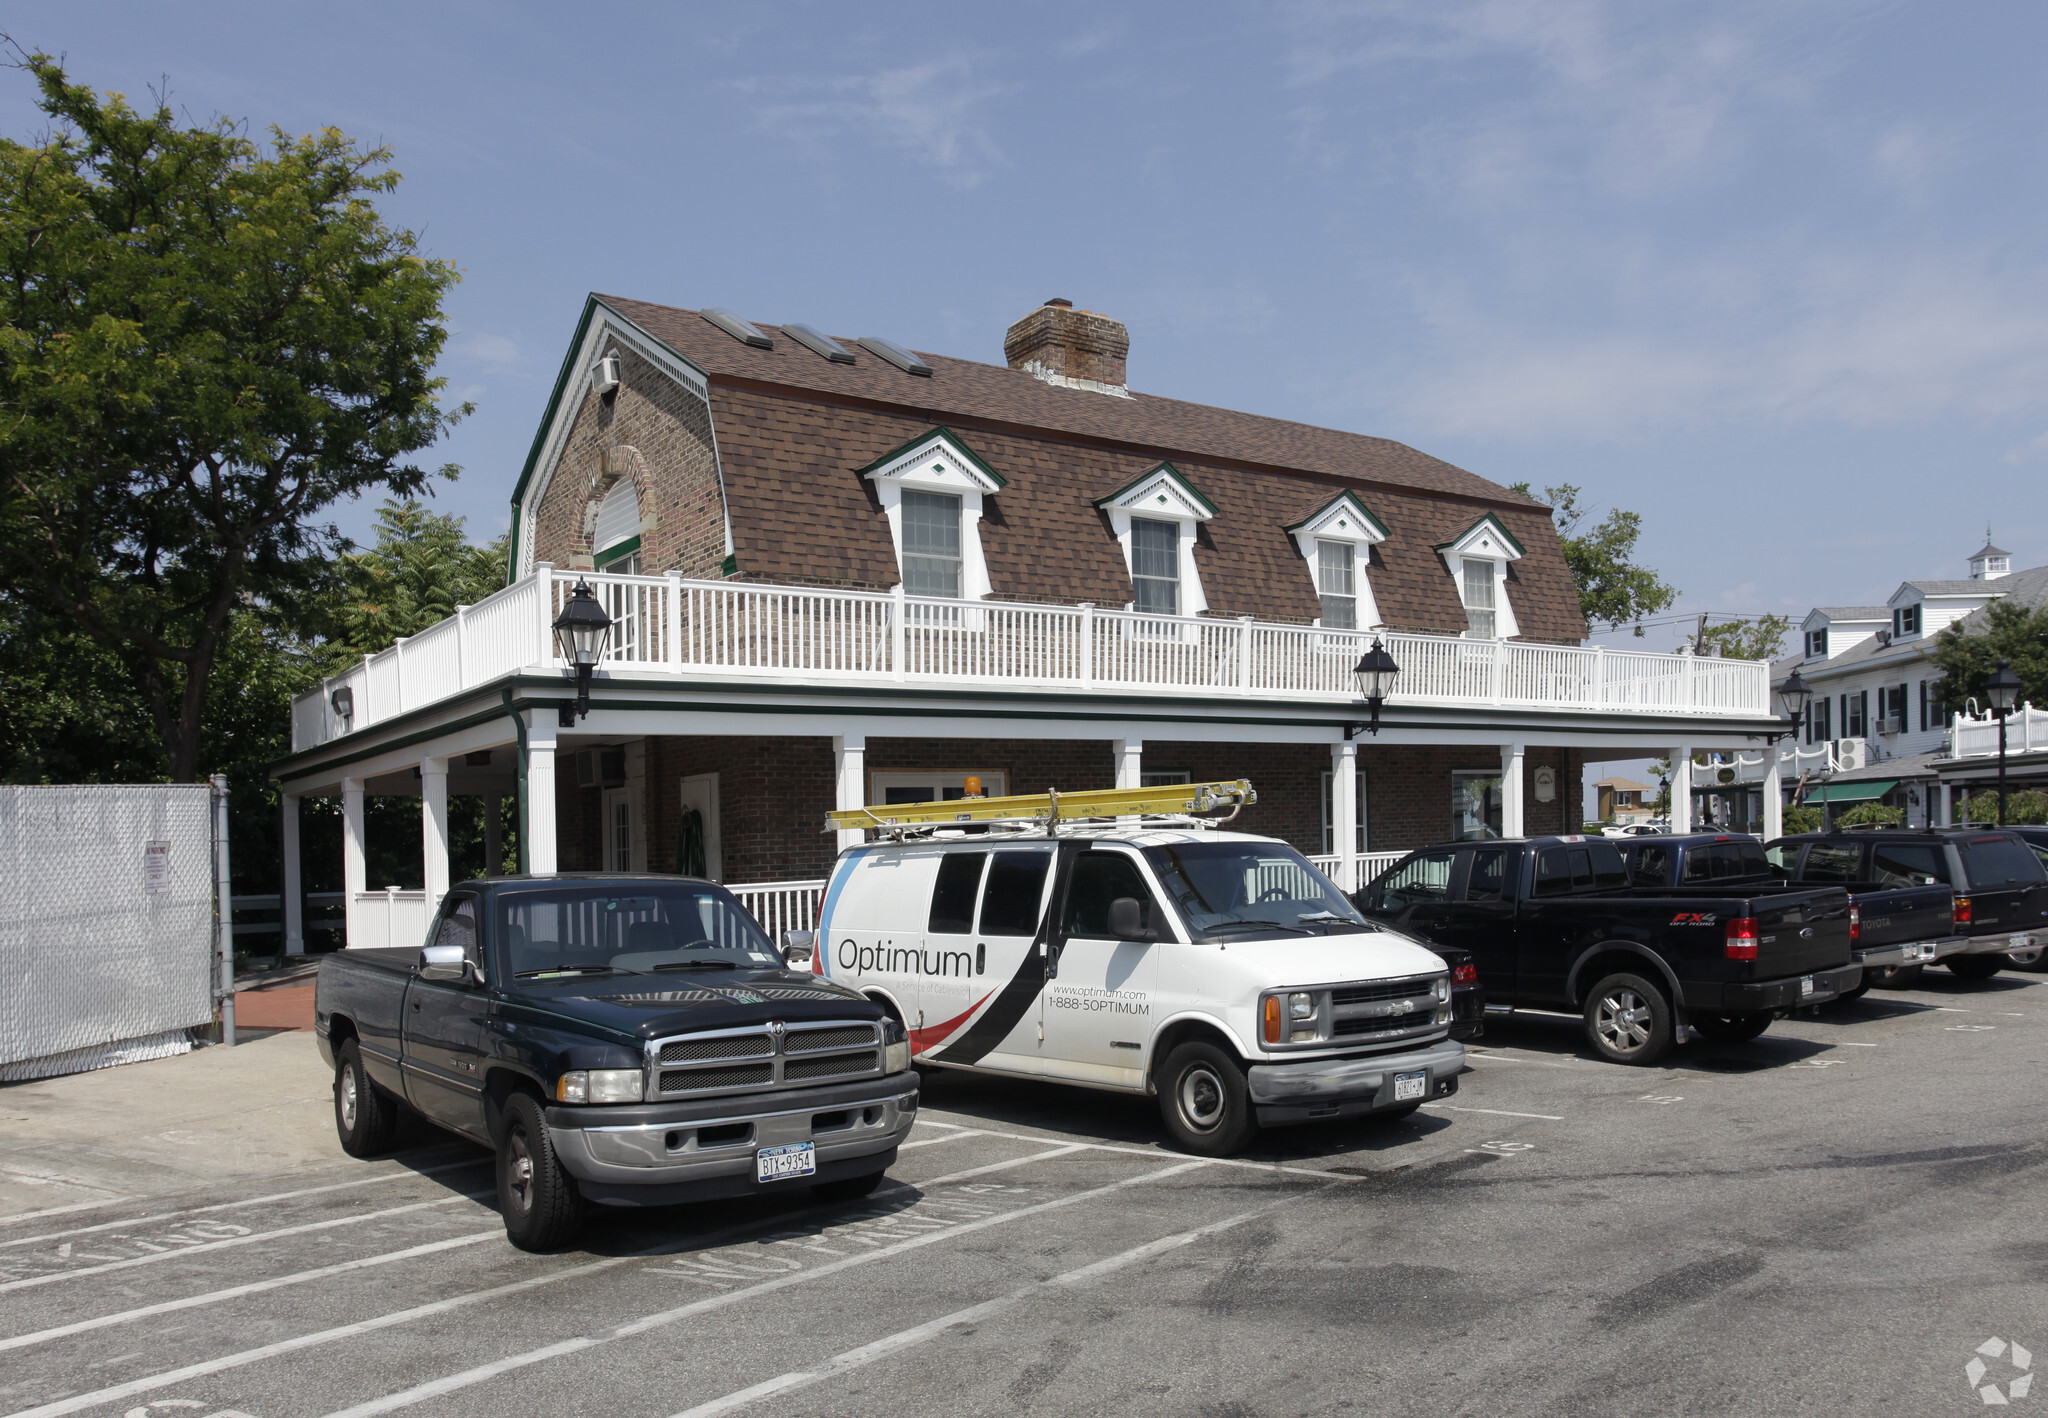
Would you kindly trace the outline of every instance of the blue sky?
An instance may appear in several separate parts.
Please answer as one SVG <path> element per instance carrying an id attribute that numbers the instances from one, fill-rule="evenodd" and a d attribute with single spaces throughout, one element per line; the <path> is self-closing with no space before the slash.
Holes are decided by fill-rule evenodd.
<path id="1" fill-rule="evenodd" d="M 327 124 L 392 147 L 405 183 L 385 209 L 466 273 L 451 302 L 450 392 L 478 406 L 441 453 L 467 470 L 437 501 L 493 535 L 586 291 L 707 305 L 999 363 L 1007 323 L 1055 294 L 1127 322 L 1135 389 L 1398 438 L 1501 482 L 1580 483 L 1588 500 L 1645 515 L 1644 557 L 1684 591 L 1683 609 L 1749 613 L 1883 599 L 1905 577 L 1960 576 L 1988 521 L 2022 566 L 2048 562 L 2048 275 L 2042 53 L 2048 11 L 2029 5 L 1504 3 L 1173 5 L 105 4 L 16 0 L 0 24 L 24 47 L 64 54 L 78 80 L 138 95 L 165 79 L 179 107 L 300 131 Z M 0 73 L 0 125 L 21 139 L 41 126 L 27 82 Z M 360 534 L 370 508 L 339 513 Z"/>

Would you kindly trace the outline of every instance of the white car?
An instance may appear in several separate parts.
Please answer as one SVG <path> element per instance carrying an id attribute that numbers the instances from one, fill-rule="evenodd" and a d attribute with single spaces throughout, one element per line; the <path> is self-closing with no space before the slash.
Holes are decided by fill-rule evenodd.
<path id="1" fill-rule="evenodd" d="M 1139 826 L 1060 829 L 964 829 L 844 850 L 825 888 L 812 964 L 815 972 L 862 991 L 902 1018 L 918 1062 L 1157 1096 L 1167 1131 L 1184 1150 L 1220 1156 L 1241 1148 L 1259 1127 L 1369 1114 L 1403 1115 L 1456 1091 L 1465 1049 L 1450 1037 L 1450 978 L 1443 959 L 1410 938 L 1364 920 L 1332 882 L 1285 842 L 1229 832 Z"/>

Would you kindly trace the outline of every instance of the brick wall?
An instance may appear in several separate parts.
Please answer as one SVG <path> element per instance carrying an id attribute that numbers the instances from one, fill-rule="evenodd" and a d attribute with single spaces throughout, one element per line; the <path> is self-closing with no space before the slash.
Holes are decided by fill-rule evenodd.
<path id="1" fill-rule="evenodd" d="M 642 519 L 642 569 L 651 575 L 674 569 L 690 577 L 718 577 L 725 552 L 724 502 L 719 484 L 708 407 L 690 391 L 630 351 L 620 349 L 622 385 L 608 398 L 589 393 L 579 410 L 535 519 L 535 557 L 562 566 L 587 565 L 591 550 L 589 511 L 621 477 L 631 479 L 639 496 Z"/>

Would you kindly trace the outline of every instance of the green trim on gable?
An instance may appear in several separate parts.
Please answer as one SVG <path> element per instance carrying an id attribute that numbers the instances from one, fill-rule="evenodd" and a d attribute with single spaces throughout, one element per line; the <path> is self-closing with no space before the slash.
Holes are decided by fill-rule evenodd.
<path id="1" fill-rule="evenodd" d="M 1321 519 L 1339 502 L 1347 503 L 1364 522 L 1384 540 L 1391 537 L 1390 529 L 1350 490 L 1346 489 L 1317 508 L 1301 520 L 1282 529 L 1289 533 L 1294 533 Z"/>
<path id="2" fill-rule="evenodd" d="M 942 441 L 958 456 L 993 481 L 998 489 L 1007 485 L 1007 480 L 963 442 L 957 434 L 945 426 L 935 426 L 931 431 L 917 436 L 856 470 L 857 475 L 864 477 L 885 465 L 929 443 Z"/>
<path id="3" fill-rule="evenodd" d="M 1164 472 L 1172 482 L 1211 517 L 1220 515 L 1220 510 L 1170 462 L 1160 462 L 1109 495 L 1095 500 L 1093 505 L 1099 509 L 1110 505 L 1137 487 Z"/>
<path id="4" fill-rule="evenodd" d="M 1488 512 L 1445 542 L 1434 545 L 1433 550 L 1442 553 L 1467 537 L 1483 523 L 1491 523 L 1498 534 L 1513 550 L 1518 557 L 1527 555 L 1526 549 L 1493 512 Z"/>
<path id="5" fill-rule="evenodd" d="M 726 556 L 720 563 L 720 571 L 723 576 L 730 577 L 737 574 L 737 557 L 735 553 Z"/>

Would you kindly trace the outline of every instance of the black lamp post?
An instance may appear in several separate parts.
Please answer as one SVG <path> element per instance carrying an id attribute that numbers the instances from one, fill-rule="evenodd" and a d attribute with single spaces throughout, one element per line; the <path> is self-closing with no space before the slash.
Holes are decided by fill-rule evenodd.
<path id="1" fill-rule="evenodd" d="M 1659 803 L 1663 810 L 1668 824 L 1673 804 L 1670 800 L 1670 785 L 1668 776 L 1661 774 L 1658 785 L 1659 793 Z"/>
<path id="2" fill-rule="evenodd" d="M 1998 825 L 2003 827 L 2007 793 L 2006 766 L 2007 742 L 2007 719 L 2016 706 L 2023 682 L 2010 669 L 2009 660 L 2000 659 L 1993 674 L 1987 679 L 1985 688 L 1991 705 L 1991 712 L 1998 722 Z"/>
<path id="3" fill-rule="evenodd" d="M 1379 725 L 1380 710 L 1401 668 L 1376 636 L 1370 648 L 1353 669 L 1360 691 L 1368 707 L 1370 719 L 1366 725 L 1346 724 L 1345 739 L 1354 739 L 1361 726 L 1376 736 Z"/>
<path id="4" fill-rule="evenodd" d="M 1779 696 L 1784 709 L 1788 727 L 1787 734 L 1796 734 L 1813 697 L 1813 690 L 1795 669 L 1779 690 Z"/>
<path id="5" fill-rule="evenodd" d="M 574 727 L 578 719 L 588 714 L 590 683 L 594 669 L 606 652 L 612 623 L 611 618 L 595 598 L 587 582 L 579 580 L 553 626 L 561 657 L 572 665 L 576 673 L 577 698 L 574 703 L 559 706 L 559 727 Z"/>

